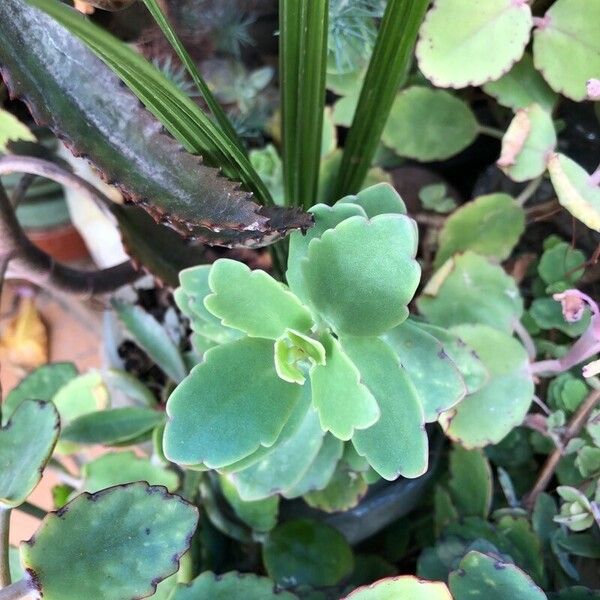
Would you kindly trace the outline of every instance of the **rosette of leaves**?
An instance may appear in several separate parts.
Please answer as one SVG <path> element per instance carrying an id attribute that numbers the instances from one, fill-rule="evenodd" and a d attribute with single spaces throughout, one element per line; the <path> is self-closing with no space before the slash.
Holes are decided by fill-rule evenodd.
<path id="1" fill-rule="evenodd" d="M 181 272 L 181 286 L 175 294 L 179 306 L 190 319 L 196 345 L 213 346 L 185 380 L 173 392 L 166 407 L 169 417 L 165 430 L 164 451 L 169 460 L 189 468 L 220 470 L 234 483 L 242 499 L 256 501 L 278 493 L 290 498 L 326 488 L 335 473 L 343 443 L 351 442 L 355 457 L 348 459 L 342 471 L 372 471 L 386 479 L 420 476 L 428 467 L 428 443 L 425 426 L 484 383 L 480 363 L 458 338 L 440 328 L 429 328 L 409 318 L 408 306 L 420 280 L 420 268 L 416 261 L 417 233 L 415 222 L 406 215 L 404 203 L 390 185 L 380 184 L 330 206 L 318 205 L 311 209 L 316 225 L 306 234 L 291 237 L 286 286 L 262 271 L 250 271 L 243 263 L 221 259 L 209 267 L 199 267 Z M 327 506 L 338 500 L 325 497 Z"/>

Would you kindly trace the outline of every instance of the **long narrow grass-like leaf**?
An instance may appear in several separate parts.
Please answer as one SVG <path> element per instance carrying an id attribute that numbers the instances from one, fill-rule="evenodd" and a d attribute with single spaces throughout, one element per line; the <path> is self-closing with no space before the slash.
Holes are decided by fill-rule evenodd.
<path id="1" fill-rule="evenodd" d="M 335 193 L 331 198 L 335 199 L 358 192 L 370 167 L 391 109 L 396 94 L 410 66 L 418 31 L 431 0 L 389 0 L 386 9 L 366 76 L 363 85 L 353 122 L 346 139 L 343 157 L 338 176 Z"/>
<path id="2" fill-rule="evenodd" d="M 143 0 L 147 8 L 182 62 L 222 130 L 229 138 L 231 142 L 237 145 L 239 149 L 245 153 L 244 145 L 222 107 L 213 95 L 201 74 L 196 64 L 187 51 L 156 0 Z"/>
<path id="3" fill-rule="evenodd" d="M 122 42 L 58 0 L 26 0 L 29 4 L 46 12 L 87 45 L 100 59 L 104 61 L 179 142 L 190 152 L 201 155 L 210 164 L 221 167 L 228 177 L 242 182 L 263 204 L 271 203 L 270 194 L 243 151 L 189 98 L 175 86 L 154 66 Z"/>
<path id="4" fill-rule="evenodd" d="M 329 0 L 280 0 L 280 63 L 284 176 L 286 196 L 286 203 L 310 208 L 315 202 L 318 186 L 325 90 Z"/>

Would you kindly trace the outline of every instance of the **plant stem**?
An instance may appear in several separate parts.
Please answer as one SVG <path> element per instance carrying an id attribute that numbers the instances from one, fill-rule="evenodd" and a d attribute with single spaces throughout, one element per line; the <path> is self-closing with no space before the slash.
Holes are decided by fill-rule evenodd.
<path id="1" fill-rule="evenodd" d="M 41 597 L 39 593 L 36 589 L 32 588 L 30 583 L 27 579 L 23 579 L 18 582 L 0 590 L 0 600 L 39 600 Z"/>
<path id="2" fill-rule="evenodd" d="M 11 584 L 10 566 L 9 557 L 9 547 L 10 543 L 9 538 L 11 509 L 7 508 L 0 508 L 0 589 L 7 587 Z"/>
<path id="3" fill-rule="evenodd" d="M 410 65 L 419 28 L 431 0 L 388 0 L 371 60 L 365 77 L 355 115 L 346 140 L 343 156 L 332 200 L 336 200 L 346 195 L 358 193 L 372 162 L 396 95 L 408 71 Z"/>
<path id="4" fill-rule="evenodd" d="M 24 502 L 24 503 L 17 507 L 16 509 L 37 519 L 42 520 L 47 514 L 47 512 L 38 506 L 28 502 Z"/>
<path id="5" fill-rule="evenodd" d="M 543 174 L 537 178 L 530 181 L 527 185 L 515 199 L 516 204 L 522 207 L 535 193 L 538 189 L 543 181 Z"/>
<path id="6" fill-rule="evenodd" d="M 502 140 L 504 136 L 504 132 L 501 130 L 493 127 L 482 125 L 480 124 L 478 128 L 480 134 L 487 135 L 493 137 L 497 139 Z"/>
<path id="7" fill-rule="evenodd" d="M 578 435 L 581 430 L 586 423 L 590 414 L 596 407 L 600 401 L 600 390 L 594 390 L 588 396 L 581 405 L 569 423 L 565 432 L 561 439 L 562 447 L 566 447 L 569 441 Z M 560 460 L 563 455 L 561 450 L 558 446 L 548 458 L 534 486 L 524 500 L 524 505 L 531 511 L 534 506 L 538 496 L 545 490 L 552 478 Z"/>

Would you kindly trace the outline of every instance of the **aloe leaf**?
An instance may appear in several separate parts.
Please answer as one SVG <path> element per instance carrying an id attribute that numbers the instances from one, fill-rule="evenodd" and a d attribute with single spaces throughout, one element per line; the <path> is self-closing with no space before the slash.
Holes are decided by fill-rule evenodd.
<path id="1" fill-rule="evenodd" d="M 308 207 L 313 206 L 317 194 L 323 125 L 323 111 L 325 100 L 325 81 L 327 54 L 329 0 L 280 0 L 280 64 L 284 181 L 287 204 Z"/>
<path id="2" fill-rule="evenodd" d="M 515 427 L 521 424 L 526 415 L 533 398 L 534 386 L 529 369 L 529 362 L 526 352 L 519 342 L 508 334 L 484 325 L 466 325 L 452 329 L 475 351 L 489 371 L 492 378 L 478 391 L 466 397 L 461 403 L 440 417 L 440 422 L 447 435 L 467 448 L 482 447 L 500 442 Z"/>
<path id="3" fill-rule="evenodd" d="M 118 185 L 129 199 L 145 207 L 155 219 L 164 221 L 185 237 L 216 243 L 261 243 L 286 229 L 289 213 L 273 213 L 252 201 L 249 193 L 240 191 L 238 184 L 229 181 L 189 152 L 202 153 L 208 161 L 216 152 L 214 147 L 202 147 L 201 141 L 207 142 L 203 124 L 207 118 L 198 107 L 140 56 L 63 4 L 50 0 L 32 0 L 94 44 L 94 51 L 107 53 L 104 58 L 120 69 L 120 73 L 136 90 L 188 151 L 182 151 L 180 144 L 164 133 L 160 124 L 139 102 L 135 95 L 122 86 L 118 78 L 75 37 L 48 15 L 20 0 L 6 0 L 0 8 L 0 32 L 4 41 L 0 50 L 3 76 L 12 95 L 25 99 L 38 123 L 50 126 L 76 154 L 90 156 L 108 180 Z M 217 153 L 216 162 L 227 164 L 221 153 Z"/>
<path id="4" fill-rule="evenodd" d="M 508 194 L 496 193 L 479 197 L 463 205 L 453 213 L 445 222 L 439 236 L 439 246 L 434 263 L 435 267 L 439 268 L 453 255 L 470 250 L 479 254 L 503 260 L 507 258 L 525 230 L 525 212 Z"/>
<path id="5" fill-rule="evenodd" d="M 187 551 L 198 520 L 198 510 L 180 498 L 167 493 L 166 488 L 149 486 L 144 483 L 134 483 L 105 490 L 92 494 L 84 493 L 55 513 L 51 513 L 44 519 L 35 535 L 28 541 L 21 544 L 21 560 L 27 571 L 26 576 L 47 600 L 77 600 L 101 597 L 110 600 L 141 598 L 153 594 L 158 583 L 177 570 L 181 556 Z"/>
<path id="6" fill-rule="evenodd" d="M 452 597 L 445 583 L 439 582 L 425 581 L 409 575 L 387 578 L 376 582 L 368 586 L 360 587 L 342 600 L 385 600 L 395 598 L 406 600 L 452 600 Z"/>
<path id="7" fill-rule="evenodd" d="M 164 414 L 150 408 L 132 407 L 127 407 L 90 413 L 82 416 L 70 422 L 63 430 L 61 436 L 61 440 L 83 444 L 95 444 L 112 445 L 137 442 L 138 438 L 144 434 L 148 434 L 157 426 L 164 422 Z"/>
<path id="8" fill-rule="evenodd" d="M 341 339 L 343 347 L 359 370 L 363 381 L 378 402 L 381 412 L 381 418 L 367 430 L 357 430 L 353 436 L 352 443 L 360 455 L 366 457 L 373 469 L 387 480 L 394 480 L 400 475 L 412 478 L 420 476 L 426 471 L 428 462 L 428 440 L 424 425 L 424 413 L 415 389 L 406 371 L 402 368 L 396 355 L 388 345 L 378 338 L 362 337 L 346 338 Z"/>
<path id="9" fill-rule="evenodd" d="M 18 407 L 5 426 L 0 429 L 0 511 L 18 506 L 23 503 L 41 480 L 43 470 L 52 453 L 60 432 L 60 419 L 57 411 L 52 403 L 30 400 L 26 400 Z"/>
<path id="10" fill-rule="evenodd" d="M 356 429 L 366 429 L 375 423 L 380 417 L 380 412 L 377 402 L 369 390 L 361 380 L 361 374 L 357 368 L 344 351 L 339 341 L 330 334 L 326 334 L 321 337 L 326 350 L 326 360 L 324 364 L 312 366 L 310 374 L 313 404 L 318 413 L 321 426 L 324 431 L 329 431 L 340 440 L 347 441 L 351 439 Z"/>
<path id="11" fill-rule="evenodd" d="M 407 320 L 399 326 L 386 333 L 384 339 L 396 353 L 400 362 L 406 370 L 414 385 L 424 410 L 426 422 L 435 422 L 440 414 L 452 407 L 462 400 L 467 392 L 466 385 L 458 369 L 444 349 L 444 345 L 432 335 L 421 329 L 411 321 Z"/>
<path id="12" fill-rule="evenodd" d="M 336 186 L 335 198 L 358 192 L 372 163 L 396 94 L 408 71 L 418 31 L 430 0 L 388 0 L 386 8 L 372 56 L 362 87 L 355 115 L 345 143 L 344 152 Z"/>
<path id="13" fill-rule="evenodd" d="M 153 463 L 149 458 L 138 456 L 132 451 L 114 452 L 105 454 L 85 464 L 82 471 L 83 477 L 83 490 L 93 493 L 106 488 L 138 481 L 144 481 L 154 486 L 158 485 L 166 487 L 171 493 L 179 487 L 179 476 L 172 470 L 162 465 Z"/>
<path id="14" fill-rule="evenodd" d="M 337 584 L 352 572 L 354 561 L 352 550 L 341 533 L 329 525 L 304 519 L 284 522 L 270 532 L 263 546 L 263 558 L 267 572 L 276 582 L 283 585 L 292 580 L 297 585 L 305 584 L 317 587 L 332 586 Z"/>
<path id="15" fill-rule="evenodd" d="M 178 584 L 169 600 L 196 600 L 203 598 L 214 600 L 230 600 L 238 597 L 247 600 L 297 600 L 297 596 L 289 592 L 276 588 L 275 583 L 266 577 L 259 577 L 253 574 L 244 574 L 233 572 L 218 576 L 211 572 L 204 572 L 189 584 Z"/>
<path id="16" fill-rule="evenodd" d="M 504 600 L 511 597 L 527 600 L 546 600 L 546 596 L 527 574 L 513 564 L 506 563 L 497 558 L 475 551 L 470 551 L 460 563 L 458 570 L 451 573 L 449 583 L 450 589 L 455 600 L 466 600 L 475 596 L 484 597 L 488 600 Z"/>
<path id="17" fill-rule="evenodd" d="M 3 423 L 5 424 L 20 404 L 25 400 L 35 400 L 50 401 L 61 387 L 79 375 L 74 364 L 65 362 L 44 365 L 34 370 L 21 380 L 19 384 L 8 393 L 0 407 L 2 411 Z"/>
<path id="18" fill-rule="evenodd" d="M 589 2 L 585 0 L 558 0 L 549 9 L 537 25 L 533 35 L 534 41 L 533 46 L 535 67 L 541 72 L 544 78 L 554 90 L 577 102 L 587 99 L 586 83 L 593 78 L 597 78 L 600 73 L 600 44 L 597 33 L 597 24 L 600 20 L 600 5 L 596 2 Z M 562 56 L 568 56 L 567 62 L 558 58 Z"/>
<path id="19" fill-rule="evenodd" d="M 223 325 L 238 329 L 253 337 L 276 339 L 285 333 L 286 329 L 294 329 L 303 332 L 309 331 L 313 323 L 310 312 L 286 286 L 274 279 L 264 271 L 260 270 L 251 271 L 246 265 L 238 261 L 226 259 L 219 259 L 213 264 L 209 278 L 209 285 L 212 293 L 205 297 L 204 304 L 208 311 L 220 319 Z"/>
<path id="20" fill-rule="evenodd" d="M 119 318 L 135 340 L 173 381 L 180 382 L 185 378 L 187 371 L 182 355 L 169 337 L 165 329 L 154 317 L 137 306 L 126 304 L 117 300 L 113 300 L 113 305 Z"/>
<path id="21" fill-rule="evenodd" d="M 532 23 L 531 9 L 527 2 L 519 0 L 481 0 L 475 7 L 470 0 L 437 0 L 427 15 L 421 29 L 416 50 L 420 71 L 436 86 L 462 88 L 470 85 L 475 86 L 498 79 L 510 69 L 521 57 L 529 40 Z M 493 52 L 489 52 L 490 39 L 498 40 Z"/>
<path id="22" fill-rule="evenodd" d="M 497 163 L 504 173 L 514 181 L 521 182 L 530 180 L 540 176 L 546 171 L 548 158 L 555 149 L 557 142 L 557 137 L 551 115 L 537 104 L 533 104 L 523 109 L 518 110 L 503 138 L 501 155 Z"/>
<path id="23" fill-rule="evenodd" d="M 420 279 L 420 268 L 415 259 L 417 247 L 417 232 L 415 222 L 404 215 L 391 214 L 377 216 L 370 220 L 359 216 L 349 218 L 310 243 L 307 256 L 300 264 L 310 303 L 318 314 L 330 323 L 337 333 L 351 335 L 378 335 L 404 321 L 408 316 L 407 304 L 412 298 Z"/>
<path id="24" fill-rule="evenodd" d="M 256 338 L 244 338 L 212 349 L 205 354 L 205 362 L 194 368 L 190 374 L 176 389 L 170 397 L 167 406 L 169 418 L 165 429 L 164 444 L 165 455 L 173 462 L 184 465 L 196 465 L 203 464 L 211 468 L 225 467 L 249 456 L 262 446 L 269 447 L 275 443 L 299 399 L 302 387 L 284 382 L 277 376 L 273 362 L 273 341 Z"/>

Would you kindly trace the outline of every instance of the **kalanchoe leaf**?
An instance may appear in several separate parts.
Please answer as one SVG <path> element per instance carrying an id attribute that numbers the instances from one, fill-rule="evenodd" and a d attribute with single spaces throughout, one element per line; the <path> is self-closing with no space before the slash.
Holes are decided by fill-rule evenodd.
<path id="1" fill-rule="evenodd" d="M 413 324 L 436 338 L 443 346 L 444 353 L 448 355 L 450 359 L 458 369 L 464 379 L 469 395 L 480 389 L 489 379 L 490 375 L 488 371 L 473 349 L 468 346 L 463 340 L 454 333 L 446 329 L 420 321 L 410 320 Z"/>
<path id="2" fill-rule="evenodd" d="M 326 352 L 324 346 L 318 341 L 307 335 L 291 329 L 287 329 L 283 335 L 275 341 L 275 368 L 280 378 L 291 383 L 297 383 L 301 385 L 305 382 L 304 372 L 302 366 L 307 369 L 309 365 L 326 365 Z"/>
<path id="3" fill-rule="evenodd" d="M 529 369 L 528 357 L 523 347 L 513 338 L 507 334 L 483 325 L 465 325 L 452 330 L 475 350 L 491 374 L 491 380 L 476 393 L 468 396 L 457 406 L 440 417 L 440 423 L 449 437 L 468 448 L 480 447 L 499 442 L 516 426 L 521 424 L 532 401 L 534 389 L 533 381 Z"/>
<path id="4" fill-rule="evenodd" d="M 300 519 L 285 522 L 274 529 L 267 538 L 263 546 L 263 558 L 267 572 L 278 584 L 285 586 L 306 584 L 320 587 L 337 585 L 344 577 L 349 575 L 353 568 L 354 558 L 350 547 L 341 533 L 329 525 L 308 520 Z"/>
<path id="5" fill-rule="evenodd" d="M 322 490 L 309 492 L 303 496 L 304 501 L 310 506 L 328 513 L 333 513 L 348 510 L 357 506 L 360 501 L 368 491 L 368 486 L 361 474 L 350 470 L 346 464 L 342 462 L 338 466 L 327 486 Z"/>
<path id="6" fill-rule="evenodd" d="M 324 204 L 318 204 L 312 207 L 308 212 L 314 216 L 315 225 L 305 233 L 295 231 L 290 237 L 288 267 L 286 278 L 291 290 L 304 302 L 306 294 L 304 276 L 301 267 L 301 259 L 307 255 L 309 243 L 314 239 L 320 238 L 325 231 L 333 228 L 346 219 L 353 216 L 367 216 L 363 208 L 355 204 L 338 202 L 335 206 L 328 206 Z"/>
<path id="7" fill-rule="evenodd" d="M 398 155 L 424 162 L 446 159 L 462 151 L 474 141 L 478 134 L 478 123 L 468 104 L 446 91 L 433 89 L 422 86 L 413 86 L 399 93 L 394 102 L 385 128 L 382 134 L 382 142 Z"/>
<path id="8" fill-rule="evenodd" d="M 508 73 L 497 80 L 486 83 L 483 87 L 484 91 L 495 98 L 501 105 L 515 110 L 525 108 L 531 104 L 536 103 L 546 110 L 551 111 L 556 103 L 558 96 L 548 85 L 540 73 L 534 68 L 532 56 L 526 51 L 520 61 L 514 65 Z"/>
<path id="9" fill-rule="evenodd" d="M 463 399 L 467 392 L 466 385 L 458 369 L 446 352 L 442 343 L 421 328 L 409 319 L 399 326 L 391 330 L 383 337 L 397 354 L 400 362 L 407 371 L 415 387 L 424 410 L 426 422 L 432 422 L 437 420 L 439 414 L 451 408 Z"/>
<path id="10" fill-rule="evenodd" d="M 23 542 L 20 549 L 22 562 L 34 585 L 46 600 L 80 600 L 84 598 L 102 597 L 108 600 L 126 600 L 145 597 L 154 593 L 157 584 L 177 570 L 180 557 L 187 551 L 198 520 L 198 510 L 180 498 L 167 493 L 166 488 L 149 486 L 144 483 L 135 483 L 108 489 L 94 494 L 83 493 L 56 513 L 50 513 L 43 521 L 35 535 L 27 542 Z"/>
<path id="11" fill-rule="evenodd" d="M 600 232 L 600 178 L 598 170 L 594 175 L 590 175 L 577 163 L 563 154 L 557 153 L 551 155 L 548 161 L 548 168 L 552 182 L 561 205 L 575 217 L 591 229 Z"/>
<path id="12" fill-rule="evenodd" d="M 416 51 L 420 70 L 435 86 L 460 88 L 479 85 L 499 78 L 511 68 L 521 57 L 529 40 L 532 22 L 531 9 L 525 0 L 482 0 L 475 7 L 470 0 L 437 0 L 427 15 L 421 29 Z M 493 53 L 488 52 L 491 39 L 498 40 Z"/>
<path id="13" fill-rule="evenodd" d="M 428 463 L 428 441 L 424 423 L 424 413 L 415 389 L 406 371 L 401 367 L 398 358 L 390 347 L 380 339 L 366 337 L 342 338 L 342 346 L 361 373 L 362 380 L 376 399 L 381 412 L 381 417 L 374 425 L 365 430 L 356 430 L 352 442 L 360 455 L 366 457 L 373 469 L 385 479 L 394 480 L 400 475 L 412 478 L 420 476 L 426 471 Z"/>
<path id="14" fill-rule="evenodd" d="M 56 409 L 52 403 L 30 400 L 26 400 L 19 406 L 5 426 L 0 429 L 0 510 L 15 507 L 23 503 L 41 480 L 43 470 L 52 453 L 60 432 L 60 419 Z"/>
<path id="15" fill-rule="evenodd" d="M 361 191 L 355 196 L 349 196 L 341 199 L 337 205 L 351 203 L 357 205 L 363 208 L 367 217 L 372 218 L 381 214 L 407 214 L 406 206 L 403 200 L 393 186 L 387 183 L 380 183 L 369 187 Z"/>
<path id="16" fill-rule="evenodd" d="M 326 434 L 319 452 L 308 469 L 300 480 L 293 486 L 289 487 L 281 493 L 285 498 L 295 498 L 303 495 L 311 491 L 324 489 L 331 479 L 335 471 L 336 466 L 342 455 L 344 445 L 340 440 L 330 434 Z"/>
<path id="17" fill-rule="evenodd" d="M 273 581 L 265 577 L 259 577 L 253 574 L 244 574 L 232 572 L 217 576 L 211 572 L 204 572 L 189 584 L 178 584 L 173 594 L 169 600 L 196 600 L 203 598 L 214 600 L 230 600 L 237 597 L 247 600 L 297 600 L 297 596 L 289 592 L 277 589 Z"/>
<path id="18" fill-rule="evenodd" d="M 181 354 L 162 325 L 151 315 L 138 306 L 130 305 L 115 299 L 112 304 L 119 318 L 135 340 L 167 375 L 174 381 L 178 383 L 186 376 L 187 370 Z"/>
<path id="19" fill-rule="evenodd" d="M 337 333 L 352 335 L 375 335 L 380 334 L 404 321 L 408 315 L 407 305 L 413 297 L 420 279 L 420 268 L 415 259 L 417 247 L 417 232 L 415 222 L 403 215 L 379 215 L 370 220 L 359 216 L 349 218 L 310 243 L 307 257 L 300 263 L 310 303 L 318 314 L 330 323 Z"/>
<path id="20" fill-rule="evenodd" d="M 277 375 L 273 362 L 273 341 L 254 338 L 245 338 L 211 349 L 206 353 L 204 362 L 193 369 L 189 376 L 177 387 L 170 397 L 167 405 L 168 421 L 165 429 L 164 450 L 168 459 L 180 465 L 196 465 L 203 464 L 211 468 L 224 467 L 249 456 L 261 446 L 270 447 L 275 443 L 300 396 L 302 387 L 282 381 Z"/>
<path id="21" fill-rule="evenodd" d="M 108 180 L 117 184 L 127 197 L 144 208 L 158 221 L 165 222 L 185 237 L 222 245 L 267 243 L 287 232 L 290 226 L 310 227 L 310 220 L 300 213 L 260 207 L 248 192 L 240 190 L 239 185 L 222 177 L 217 169 L 204 165 L 201 158 L 186 151 L 165 132 L 161 125 L 120 82 L 110 69 L 79 40 L 48 15 L 20 0 L 5 0 L 0 9 L 0 31 L 4 42 L 0 51 L 3 78 L 12 95 L 25 100 L 38 124 L 49 126 L 78 155 L 89 156 Z M 195 104 L 172 86 L 166 89 L 191 111 L 199 110 Z M 132 52 L 126 58 L 146 65 L 138 70 L 150 67 Z"/>
<path id="22" fill-rule="evenodd" d="M 535 66 L 542 74 L 550 86 L 556 91 L 575 101 L 584 101 L 587 96 L 587 82 L 600 73 L 600 43 L 597 33 L 597 24 L 600 20 L 600 7 L 597 3 L 584 0 L 559 0 L 551 6 L 542 19 L 539 20 L 533 35 L 534 41 L 533 45 Z M 557 60 L 562 56 L 567 56 L 568 60 Z"/>
<path id="23" fill-rule="evenodd" d="M 125 452 L 114 452 L 108 453 L 87 463 L 83 467 L 83 490 L 93 493 L 106 488 L 122 484 L 144 481 L 152 485 L 165 486 L 171 493 L 179 487 L 179 477 L 175 471 L 164 466 L 155 464 L 148 458 L 138 456 L 132 451 Z"/>
<path id="24" fill-rule="evenodd" d="M 573 287 L 581 278 L 585 271 L 586 258 L 584 253 L 565 242 L 561 241 L 544 251 L 538 264 L 537 270 L 539 275 L 547 285 L 546 290 L 549 294 L 555 292 L 559 293 L 567 290 Z M 561 300 L 560 296 L 557 300 Z"/>
<path id="25" fill-rule="evenodd" d="M 439 582 L 425 581 L 409 575 L 387 578 L 366 586 L 357 589 L 342 600 L 383 600 L 395 598 L 406 600 L 452 600 L 452 597 L 445 583 Z"/>
<path id="26" fill-rule="evenodd" d="M 380 411 L 376 400 L 367 387 L 363 383 L 360 372 L 344 351 L 339 341 L 327 332 L 321 338 L 327 353 L 326 364 L 312 366 L 310 374 L 313 404 L 318 412 L 321 425 L 324 431 L 330 431 L 334 436 L 346 442 L 351 439 L 356 429 L 366 429 L 375 423 L 380 417 Z"/>
<path id="27" fill-rule="evenodd" d="M 511 196 L 501 193 L 481 196 L 463 205 L 446 220 L 439 236 L 439 248 L 435 258 L 435 267 L 439 268 L 450 258 L 455 254 L 470 250 L 484 256 L 494 257 L 503 260 L 508 257 L 525 229 L 525 217 L 523 209 L 516 204 Z"/>
<path id="28" fill-rule="evenodd" d="M 520 319 L 523 311 L 523 302 L 515 281 L 499 266 L 493 264 L 478 254 L 469 251 L 461 255 L 449 260 L 437 271 L 429 282 L 418 300 L 418 307 L 425 317 L 434 324 L 445 327 L 468 323 L 481 323 L 503 330 L 511 330 L 515 320 Z"/>
<path id="29" fill-rule="evenodd" d="M 484 597 L 488 600 L 505 600 L 512 597 L 527 600 L 546 600 L 546 596 L 527 574 L 514 565 L 503 562 L 497 558 L 475 551 L 470 551 L 461 562 L 458 570 L 451 574 L 449 584 L 452 595 L 455 600 L 467 600 L 475 596 Z"/>
<path id="30" fill-rule="evenodd" d="M 548 157 L 555 149 L 557 142 L 557 136 L 550 113 L 535 103 L 525 108 L 518 110 L 503 138 L 501 155 L 496 164 L 514 181 L 521 182 L 527 181 L 540 176 L 546 171 Z"/>
<path id="31" fill-rule="evenodd" d="M 76 377 L 78 373 L 74 364 L 66 362 L 60 362 L 44 365 L 33 371 L 20 381 L 5 397 L 1 407 L 2 411 L 2 421 L 5 425 L 13 413 L 23 401 L 33 399 L 45 401 L 50 401 L 64 385 Z"/>
<path id="32" fill-rule="evenodd" d="M 285 333 L 286 329 L 293 329 L 303 332 L 309 331 L 313 323 L 310 313 L 292 292 L 265 272 L 261 270 L 252 271 L 242 262 L 226 259 L 219 259 L 212 266 L 209 277 L 209 285 L 212 293 L 204 298 L 204 305 L 211 313 L 221 319 L 224 325 L 236 328 L 253 337 L 276 339 Z"/>

